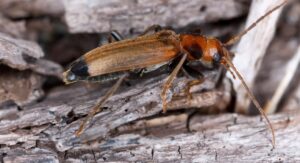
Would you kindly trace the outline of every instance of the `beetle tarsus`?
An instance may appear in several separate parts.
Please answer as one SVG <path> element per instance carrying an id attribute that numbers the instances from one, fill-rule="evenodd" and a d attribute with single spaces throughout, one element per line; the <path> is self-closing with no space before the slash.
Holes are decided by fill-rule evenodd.
<path id="1" fill-rule="evenodd" d="M 200 79 L 196 79 L 188 81 L 184 90 L 184 94 L 188 97 L 188 100 L 191 100 L 193 97 L 191 92 L 190 91 L 190 90 L 193 86 L 198 85 L 204 82 L 204 79 L 202 78 Z"/>

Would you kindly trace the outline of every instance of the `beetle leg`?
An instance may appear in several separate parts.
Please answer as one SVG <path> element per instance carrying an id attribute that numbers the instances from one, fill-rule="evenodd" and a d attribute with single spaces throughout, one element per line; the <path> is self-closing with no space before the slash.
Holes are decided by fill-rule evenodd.
<path id="1" fill-rule="evenodd" d="M 124 39 L 124 37 L 116 30 L 112 30 L 110 34 L 111 39 L 112 39 L 110 43 L 113 42 L 120 41 Z"/>
<path id="2" fill-rule="evenodd" d="M 168 78 L 166 82 L 163 87 L 161 94 L 162 101 L 163 105 L 163 112 L 165 113 L 167 109 L 167 99 L 166 94 L 168 89 L 169 90 L 170 88 L 172 83 L 176 77 L 176 76 L 181 68 L 187 57 L 187 55 L 188 54 L 184 53 L 181 59 L 177 65 Z"/>
<path id="3" fill-rule="evenodd" d="M 192 93 L 191 95 L 190 90 L 193 86 L 198 85 L 204 82 L 204 77 L 202 73 L 198 71 L 195 70 L 187 65 L 183 65 L 183 68 L 182 69 L 184 73 L 188 78 L 192 78 L 192 79 L 188 81 L 184 90 L 184 93 L 188 98 L 190 101 L 192 98 Z"/>
<path id="4" fill-rule="evenodd" d="M 106 102 L 108 98 L 112 96 L 120 86 L 121 84 L 127 76 L 127 74 L 124 75 L 118 79 L 118 80 L 106 93 L 103 97 L 99 99 L 99 100 L 94 107 L 89 113 L 85 119 L 82 122 L 79 128 L 76 132 L 76 136 L 80 136 L 83 131 L 85 126 L 87 122 L 91 120 L 95 114 L 102 111 L 102 110 L 101 106 Z"/>
<path id="5" fill-rule="evenodd" d="M 139 35 L 141 36 L 145 35 L 151 32 L 155 32 L 154 33 L 164 30 L 170 30 L 174 31 L 174 29 L 170 26 L 166 26 L 162 27 L 159 25 L 156 24 L 152 25 L 145 29 L 143 33 Z"/>
<path id="6" fill-rule="evenodd" d="M 148 33 L 153 31 L 156 32 L 161 31 L 163 28 L 159 25 L 155 24 L 153 25 L 149 26 L 151 27 L 146 28 L 146 30 L 141 34 L 139 35 L 142 36 L 148 34 Z"/>
<path id="7" fill-rule="evenodd" d="M 193 97 L 192 94 L 190 92 L 191 87 L 196 86 L 194 85 L 198 85 L 204 82 L 204 79 L 202 78 L 198 79 L 196 79 L 188 81 L 186 86 L 184 90 L 184 93 L 188 98 L 190 101 Z"/>
<path id="8" fill-rule="evenodd" d="M 124 39 L 124 37 L 116 30 L 112 30 L 109 34 L 105 36 L 100 38 L 99 43 L 98 45 L 100 46 L 110 43 L 120 41 Z"/>

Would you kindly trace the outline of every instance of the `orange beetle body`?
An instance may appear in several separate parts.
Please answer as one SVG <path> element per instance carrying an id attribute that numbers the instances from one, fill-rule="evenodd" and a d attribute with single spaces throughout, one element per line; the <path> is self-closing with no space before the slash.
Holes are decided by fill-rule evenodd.
<path id="1" fill-rule="evenodd" d="M 165 113 L 167 104 L 166 95 L 167 90 L 171 87 L 171 84 L 182 66 L 187 66 L 187 62 L 198 62 L 209 68 L 213 68 L 218 67 L 221 63 L 228 70 L 233 70 L 240 80 L 247 91 L 249 96 L 256 107 L 265 118 L 271 129 L 273 138 L 272 142 L 275 147 L 275 137 L 272 125 L 258 102 L 248 87 L 243 78 L 232 63 L 230 57 L 230 52 L 225 48 L 228 46 L 233 44 L 249 31 L 256 26 L 256 24 L 276 10 L 285 4 L 288 0 L 284 0 L 282 3 L 272 9 L 262 16 L 241 33 L 223 44 L 218 40 L 214 38 L 209 38 L 201 35 L 189 34 L 177 34 L 171 30 L 162 30 L 153 34 L 139 36 L 139 37 L 125 40 L 115 39 L 119 41 L 113 43 L 107 44 L 90 51 L 74 62 L 63 74 L 65 83 L 70 83 L 78 81 L 105 81 L 119 79 L 116 83 L 96 105 L 94 109 L 90 113 L 88 117 L 84 120 L 76 134 L 78 137 L 83 130 L 85 123 L 95 114 L 99 111 L 101 106 L 117 89 L 126 76 L 124 74 L 130 73 L 134 70 L 142 70 L 151 67 L 158 67 L 166 64 L 178 57 L 182 57 L 172 72 L 164 85 L 162 91 L 161 96 L 163 103 L 163 110 Z M 116 36 L 116 38 L 122 38 L 117 36 Z"/>
<path id="2" fill-rule="evenodd" d="M 210 68 L 218 64 L 224 54 L 221 42 L 213 38 L 207 38 L 201 35 L 187 34 L 177 34 L 170 30 L 163 30 L 154 34 L 142 36 L 136 38 L 118 41 L 94 49 L 88 52 L 76 61 L 73 64 L 64 74 L 64 79 L 66 83 L 74 82 L 80 80 L 86 80 L 92 77 L 104 75 L 112 73 L 129 71 L 151 67 L 158 65 L 166 64 L 182 54 L 182 50 L 187 51 L 187 61 L 199 61 Z"/>

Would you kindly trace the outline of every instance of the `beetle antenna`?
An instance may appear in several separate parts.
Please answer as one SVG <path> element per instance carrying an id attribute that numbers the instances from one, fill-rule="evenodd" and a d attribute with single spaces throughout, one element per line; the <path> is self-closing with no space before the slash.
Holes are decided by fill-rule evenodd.
<path id="1" fill-rule="evenodd" d="M 222 45 L 227 46 L 228 46 L 232 45 L 242 38 L 242 36 L 243 36 L 249 32 L 251 30 L 261 21 L 275 11 L 287 3 L 288 0 L 284 0 L 282 3 L 276 6 L 269 11 L 259 18 L 247 28 L 244 31 L 228 40 L 227 42 Z"/>
<path id="2" fill-rule="evenodd" d="M 235 72 L 236 75 L 240 80 L 242 84 L 246 90 L 248 95 L 253 103 L 256 107 L 260 113 L 265 119 L 266 120 L 269 127 L 271 131 L 272 135 L 272 141 L 273 149 L 275 146 L 275 135 L 273 127 L 271 123 L 266 114 L 257 100 L 253 94 L 250 89 L 247 85 L 243 77 L 242 76 L 231 61 L 230 61 L 229 57 L 224 56 L 223 58 L 231 69 Z M 224 65 L 225 67 L 227 66 L 225 65 Z"/>

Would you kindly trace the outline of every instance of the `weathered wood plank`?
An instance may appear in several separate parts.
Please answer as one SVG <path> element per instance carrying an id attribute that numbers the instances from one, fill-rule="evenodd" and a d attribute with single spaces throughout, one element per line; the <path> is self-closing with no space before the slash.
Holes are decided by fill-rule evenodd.
<path id="1" fill-rule="evenodd" d="M 168 161 L 177 162 L 189 162 L 193 161 L 200 162 L 242 162 L 240 161 L 249 162 L 255 160 L 259 162 L 274 162 L 278 161 L 291 162 L 300 161 L 299 154 L 299 136 L 298 136 L 300 112 L 292 112 L 269 116 L 276 129 L 277 143 L 276 149 L 272 149 L 270 134 L 266 128 L 265 123 L 261 121 L 259 117 L 247 117 L 234 114 L 226 114 L 210 116 L 204 116 L 198 115 L 191 118 L 191 126 L 192 132 L 178 133 L 172 133 L 162 136 L 151 136 L 151 132 L 146 135 L 139 134 L 134 132 L 109 137 L 105 140 L 88 144 L 82 145 L 69 149 L 67 153 L 63 153 L 52 150 L 52 154 L 47 156 L 41 155 L 40 159 L 45 159 L 51 156 L 53 159 L 59 156 L 68 161 L 75 162 L 85 161 L 89 162 L 116 161 L 147 161 L 164 162 Z M 15 155 L 16 152 L 23 149 L 21 147 L 11 148 L 2 148 L 0 151 L 6 153 L 4 160 L 14 158 L 15 160 L 24 159 L 32 159 L 31 153 L 37 150 L 46 150 L 47 148 L 43 144 L 51 144 L 52 139 L 46 137 L 40 140 L 38 146 L 25 150 L 28 152 Z M 178 125 L 166 126 L 163 130 L 179 130 L 184 127 L 186 122 L 182 121 Z M 158 130 L 154 130 L 153 133 L 157 132 L 163 128 L 159 128 Z"/>
<path id="2" fill-rule="evenodd" d="M 192 23 L 202 23 L 213 22 L 219 20 L 230 19 L 241 16 L 246 13 L 249 2 L 242 0 L 210 1 L 210 0 L 163 0 L 151 1 L 143 0 L 125 0 L 102 1 L 94 0 L 90 1 L 74 0 L 64 0 L 65 9 L 66 9 L 65 17 L 68 25 L 71 32 L 75 33 L 86 32 L 92 33 L 99 32 L 106 32 L 113 29 L 118 30 L 122 33 L 127 34 L 134 32 L 141 32 L 149 26 L 154 24 L 158 24 L 164 26 L 171 26 L 175 28 L 182 27 Z"/>
<path id="3" fill-rule="evenodd" d="M 235 50 L 236 54 L 233 60 L 233 62 L 244 78 L 248 86 L 248 87 L 252 88 L 254 85 L 255 78 L 258 73 L 260 67 L 267 48 L 271 41 L 275 33 L 276 23 L 279 18 L 282 8 L 281 8 L 277 11 L 276 11 L 257 24 L 257 26 L 246 34 L 241 40 L 238 44 Z M 250 26 L 254 22 L 260 17 L 276 6 L 283 2 L 283 0 L 268 1 L 264 1 L 254 0 L 251 7 L 246 25 L 246 27 Z M 242 113 L 249 113 L 248 107 L 249 109 L 250 100 L 245 89 L 239 80 L 233 80 L 234 86 L 237 93 L 237 100 L 236 111 Z M 228 77 L 233 78 L 229 73 Z"/>

